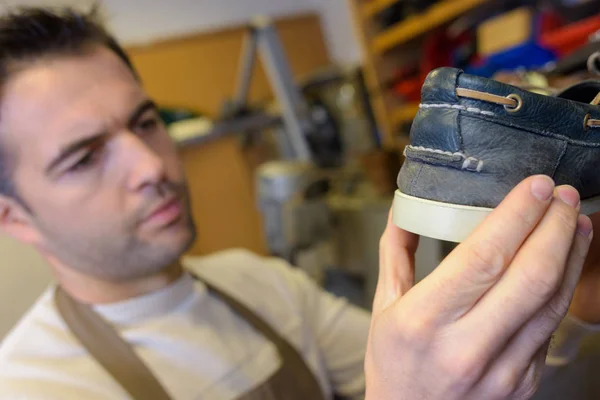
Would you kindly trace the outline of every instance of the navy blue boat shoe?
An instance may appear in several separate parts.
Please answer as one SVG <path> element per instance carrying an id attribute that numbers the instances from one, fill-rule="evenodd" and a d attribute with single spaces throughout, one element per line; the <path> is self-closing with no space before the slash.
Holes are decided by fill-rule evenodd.
<path id="1" fill-rule="evenodd" d="M 555 96 L 545 96 L 492 80 L 466 74 L 455 68 L 440 68 L 430 73 L 422 89 L 422 103 L 411 129 L 410 143 L 405 149 L 405 160 L 398 177 L 393 210 L 393 223 L 408 231 L 442 240 L 460 242 L 487 216 L 520 181 L 532 175 L 544 174 L 553 178 L 557 185 L 568 184 L 580 191 L 583 213 L 590 214 L 600 210 L 600 85 L 598 81 L 582 82 Z"/>

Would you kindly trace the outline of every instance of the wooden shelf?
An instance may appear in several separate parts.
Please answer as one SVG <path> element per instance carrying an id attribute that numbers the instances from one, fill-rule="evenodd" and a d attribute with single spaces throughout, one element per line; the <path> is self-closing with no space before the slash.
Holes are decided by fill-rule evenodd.
<path id="1" fill-rule="evenodd" d="M 370 90 L 370 103 L 381 138 L 383 148 L 398 148 L 398 141 L 405 137 L 400 135 L 404 129 L 403 125 L 409 124 L 418 112 L 419 104 L 409 102 L 401 103 L 390 90 L 389 84 L 397 69 L 418 63 L 423 54 L 418 41 L 414 40 L 457 19 L 466 13 L 493 1 L 491 0 L 440 0 L 420 13 L 409 17 L 393 25 L 381 33 L 379 15 L 389 7 L 404 0 L 348 0 L 352 9 L 352 14 L 363 53 L 363 68 L 366 85 Z"/>
<path id="2" fill-rule="evenodd" d="M 370 18 L 382 11 L 388 7 L 399 1 L 400 0 L 370 0 L 363 5 L 362 13 L 364 18 Z"/>
<path id="3" fill-rule="evenodd" d="M 374 52 L 381 54 L 400 44 L 405 43 L 410 40 L 432 30 L 443 24 L 451 21 L 466 12 L 490 0 L 444 0 L 435 4 L 422 13 L 417 15 L 412 16 L 388 29 L 374 38 L 372 45 Z M 373 6 L 379 2 L 378 0 Z"/>
<path id="4" fill-rule="evenodd" d="M 374 91 L 382 87 L 378 65 L 381 61 L 373 52 L 370 46 L 372 39 L 365 34 L 371 30 L 366 27 L 370 24 L 369 18 L 364 18 L 364 4 L 362 0 L 351 0 L 351 4 L 352 16 L 359 33 L 359 41 L 365 55 L 363 64 L 366 86 Z M 381 140 L 384 147 L 391 145 L 393 137 L 393 132 L 384 97 L 381 93 L 375 93 L 371 92 L 370 101 L 378 129 L 381 133 Z"/>
<path id="5" fill-rule="evenodd" d="M 407 123 L 412 121 L 416 115 L 419 109 L 419 103 L 412 103 L 405 105 L 401 106 L 391 112 L 391 117 L 392 123 L 396 126 L 403 123 Z"/>

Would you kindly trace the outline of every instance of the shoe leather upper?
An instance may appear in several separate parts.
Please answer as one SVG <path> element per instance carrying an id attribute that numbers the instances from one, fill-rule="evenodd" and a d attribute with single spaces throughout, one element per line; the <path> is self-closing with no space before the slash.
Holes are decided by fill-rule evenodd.
<path id="1" fill-rule="evenodd" d="M 600 119 L 600 106 L 586 105 L 599 82 L 587 82 L 562 93 L 566 98 L 544 96 L 492 80 L 466 74 L 455 68 L 440 68 L 430 73 L 422 89 L 422 105 L 412 125 L 410 145 L 406 150 L 406 160 L 398 179 L 399 189 L 406 194 L 438 201 L 475 206 L 495 207 L 514 186 L 523 179 L 534 174 L 545 174 L 554 178 L 558 184 L 570 184 L 580 191 L 583 199 L 600 194 L 600 128 L 585 127 L 586 118 Z M 519 111 L 509 112 L 502 105 L 456 96 L 457 87 L 503 96 L 515 94 L 522 98 L 523 104 Z"/>
<path id="2" fill-rule="evenodd" d="M 462 105 L 475 108 L 495 114 L 495 116 L 486 116 L 486 119 L 508 126 L 526 130 L 542 135 L 558 135 L 575 140 L 581 140 L 590 144 L 600 146 L 600 129 L 593 130 L 584 128 L 584 120 L 588 114 L 595 119 L 600 119 L 600 107 L 588 104 L 593 98 L 584 103 L 555 97 L 546 96 L 534 93 L 506 84 L 473 75 L 465 74 L 460 70 L 452 68 L 441 68 L 431 72 L 428 76 L 422 89 L 422 104 L 443 104 Z M 456 95 L 456 87 L 475 90 L 502 96 L 517 94 L 523 99 L 523 105 L 520 111 L 510 113 L 501 105 L 465 98 L 461 98 Z M 569 94 L 569 89 L 564 93 Z"/>

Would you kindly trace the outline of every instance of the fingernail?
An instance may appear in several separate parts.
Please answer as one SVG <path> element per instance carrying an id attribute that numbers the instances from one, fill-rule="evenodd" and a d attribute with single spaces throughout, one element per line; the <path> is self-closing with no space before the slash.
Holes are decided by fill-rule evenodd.
<path id="1" fill-rule="evenodd" d="M 553 181 L 550 177 L 544 175 L 540 175 L 535 177 L 531 185 L 531 189 L 533 196 L 542 201 L 548 201 L 552 196 L 555 185 Z"/>
<path id="2" fill-rule="evenodd" d="M 579 206 L 580 202 L 580 198 L 579 194 L 577 190 L 570 186 L 562 186 L 557 188 L 557 192 L 560 199 L 565 203 L 575 208 Z"/>
<path id="3" fill-rule="evenodd" d="M 577 227 L 577 233 L 589 238 L 593 237 L 593 225 L 591 220 L 588 216 L 584 215 L 580 215 L 578 218 Z"/>

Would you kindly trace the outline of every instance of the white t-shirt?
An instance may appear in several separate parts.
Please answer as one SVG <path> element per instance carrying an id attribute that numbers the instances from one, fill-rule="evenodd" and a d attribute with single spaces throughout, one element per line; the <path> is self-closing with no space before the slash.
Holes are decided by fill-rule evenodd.
<path id="1" fill-rule="evenodd" d="M 118 303 L 96 306 L 95 310 L 116 327 L 175 400 L 202 399 L 219 400 L 233 399 L 268 379 L 281 365 L 276 348 L 202 284 L 187 275 L 160 291 Z M 186 259 L 183 264 L 209 282 L 233 295 L 263 318 L 299 350 L 329 399 L 333 392 L 356 399 L 363 398 L 365 385 L 363 363 L 369 325 L 369 314 L 324 292 L 303 273 L 278 259 L 260 257 L 244 250 L 230 250 L 212 256 Z M 128 395 L 81 346 L 60 317 L 53 301 L 55 287 L 50 287 L 7 337 L 0 348 L 0 399 L 21 400 L 109 400 L 129 399 Z"/>

